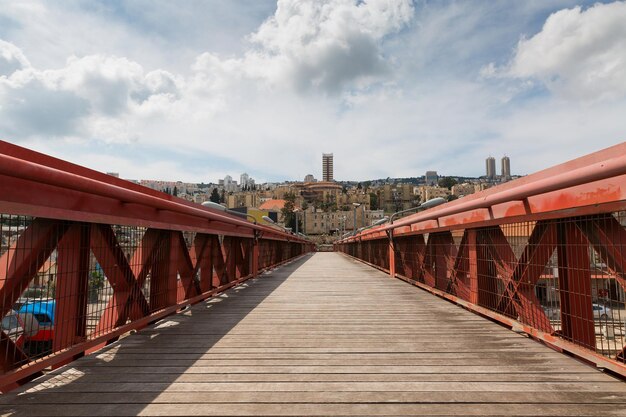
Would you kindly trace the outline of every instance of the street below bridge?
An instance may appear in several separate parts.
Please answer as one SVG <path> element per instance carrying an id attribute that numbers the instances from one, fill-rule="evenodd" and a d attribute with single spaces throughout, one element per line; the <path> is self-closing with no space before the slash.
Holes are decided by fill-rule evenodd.
<path id="1" fill-rule="evenodd" d="M 315 416 L 350 415 L 595 416 L 626 416 L 626 384 L 587 365 L 404 282 L 339 253 L 318 253 L 304 256 L 166 318 L 99 351 L 75 361 L 0 397 L 0 416 L 50 416 L 137 415 L 144 416 L 202 415 L 223 416 L 274 415 Z"/>

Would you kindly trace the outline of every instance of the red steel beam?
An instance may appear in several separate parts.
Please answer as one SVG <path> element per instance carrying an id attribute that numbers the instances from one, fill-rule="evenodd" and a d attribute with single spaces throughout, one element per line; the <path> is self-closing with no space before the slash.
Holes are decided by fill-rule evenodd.
<path id="1" fill-rule="evenodd" d="M 56 247 L 59 239 L 64 235 L 69 225 L 55 220 L 35 219 L 21 234 L 17 240 L 0 258 L 0 316 L 3 317 L 11 309 L 15 302 L 27 287 L 34 276 L 42 266 Z"/>
<path id="2" fill-rule="evenodd" d="M 88 277 L 89 273 L 90 239 L 90 226 L 78 223 L 71 226 L 59 243 L 57 250 L 57 278 L 55 294 L 55 329 L 52 350 L 57 351 L 85 340 L 87 333 Z"/>
<path id="3" fill-rule="evenodd" d="M 591 280 L 589 267 L 590 263 L 588 248 L 589 243 L 573 221 L 557 225 L 558 242 L 557 246 L 558 256 L 558 276 L 561 312 L 562 329 L 560 333 L 564 338 L 594 351 L 596 350 L 594 319 L 592 307 L 592 297 Z"/>

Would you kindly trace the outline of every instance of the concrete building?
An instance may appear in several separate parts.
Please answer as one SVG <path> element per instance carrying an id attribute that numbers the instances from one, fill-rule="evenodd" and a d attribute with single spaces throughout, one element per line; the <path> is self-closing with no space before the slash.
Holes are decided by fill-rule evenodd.
<path id="1" fill-rule="evenodd" d="M 231 195 L 226 195 L 226 203 L 228 208 L 253 207 L 258 207 L 260 202 L 259 201 L 257 193 L 251 192 L 246 192 L 242 193 L 235 193 Z"/>
<path id="2" fill-rule="evenodd" d="M 369 210 L 370 206 L 370 195 L 362 192 L 355 192 L 351 190 L 344 194 L 339 192 L 338 196 L 337 205 L 339 208 L 347 206 L 351 206 L 355 203 L 366 206 L 364 207 Z"/>
<path id="3" fill-rule="evenodd" d="M 426 185 L 436 185 L 438 182 L 438 175 L 437 171 L 426 171 L 425 176 L 425 181 Z"/>
<path id="4" fill-rule="evenodd" d="M 365 210 L 360 207 L 356 210 L 351 210 L 331 212 L 327 212 L 311 207 L 299 215 L 299 219 L 302 223 L 307 235 L 319 235 L 323 234 L 330 235 L 340 235 L 346 232 L 352 232 L 354 229 L 354 216 L 356 211 L 356 222 L 357 228 L 368 226 L 381 219 L 384 215 L 383 210 L 369 211 L 371 210 Z"/>
<path id="5" fill-rule="evenodd" d="M 303 198 L 303 199 L 309 203 L 339 203 L 339 199 L 342 191 L 342 186 L 334 182 L 325 182 L 321 181 L 317 182 L 304 184 L 300 190 L 300 194 Z"/>
<path id="6" fill-rule="evenodd" d="M 293 182 L 292 184 L 281 184 L 277 186 L 273 189 L 271 194 L 274 199 L 284 199 L 287 193 L 292 193 L 297 196 L 300 194 L 299 189 Z"/>
<path id="7" fill-rule="evenodd" d="M 457 184 L 451 187 L 451 191 L 452 195 L 459 197 L 467 196 L 476 192 L 476 188 L 475 184 L 468 183 L 464 183 L 462 184 Z"/>
<path id="8" fill-rule="evenodd" d="M 425 185 L 423 186 L 417 187 L 421 203 L 437 197 L 446 198 L 451 194 L 451 191 L 444 187 L 432 186 Z"/>
<path id="9" fill-rule="evenodd" d="M 419 198 L 414 194 L 413 189 L 414 188 L 412 184 L 406 184 L 401 183 L 397 184 L 386 184 L 378 189 L 377 193 L 379 201 L 379 207 L 388 213 L 392 213 L 411 208 L 419 204 Z"/>
<path id="10" fill-rule="evenodd" d="M 333 156 L 332 152 L 328 154 L 323 153 L 322 163 L 323 173 L 323 182 L 332 182 L 334 179 Z"/>
<path id="11" fill-rule="evenodd" d="M 495 158 L 490 156 L 486 160 L 486 178 L 490 180 L 494 180 L 496 177 L 496 167 Z"/>
<path id="12" fill-rule="evenodd" d="M 501 159 L 501 176 L 503 180 L 510 180 L 511 178 L 510 161 L 509 157 L 505 156 Z"/>
<path id="13" fill-rule="evenodd" d="M 244 187 L 248 185 L 250 178 L 248 174 L 246 173 L 244 173 L 240 175 L 240 183 L 239 183 L 241 187 Z"/>
<path id="14" fill-rule="evenodd" d="M 312 174 L 307 174 L 304 179 L 304 183 L 310 183 L 315 182 L 317 181 Z"/>
<path id="15" fill-rule="evenodd" d="M 228 192 L 234 192 L 238 191 L 237 181 L 233 181 L 232 176 L 228 175 L 227 174 L 224 178 L 223 182 L 223 186 L 227 193 Z"/>

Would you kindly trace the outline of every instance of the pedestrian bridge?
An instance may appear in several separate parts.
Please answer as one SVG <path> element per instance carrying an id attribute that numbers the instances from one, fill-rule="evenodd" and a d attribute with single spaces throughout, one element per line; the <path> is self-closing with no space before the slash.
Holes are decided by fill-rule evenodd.
<path id="1" fill-rule="evenodd" d="M 460 199 L 335 241 L 334 252 L 317 252 L 309 239 L 189 202 L 0 141 L 0 305 L 3 315 L 0 343 L 0 416 L 182 415 L 325 415 L 626 416 L 626 277 L 626 143 Z"/>
<path id="2" fill-rule="evenodd" d="M 83 416 L 106 415 L 294 415 L 298 416 L 339 415 L 526 415 L 626 415 L 626 384 L 482 317 L 338 253 L 319 253 L 305 256 L 156 323 L 97 352 L 58 369 L 1 397 L 3 415 L 27 416 L 62 415 Z"/>

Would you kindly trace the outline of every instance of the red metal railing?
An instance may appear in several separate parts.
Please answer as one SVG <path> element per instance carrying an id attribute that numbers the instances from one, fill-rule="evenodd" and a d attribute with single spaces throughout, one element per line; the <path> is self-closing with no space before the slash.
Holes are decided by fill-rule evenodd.
<path id="1" fill-rule="evenodd" d="M 405 218 L 392 224 L 370 229 L 336 243 L 335 249 L 479 313 L 524 332 L 561 350 L 570 352 L 599 366 L 626 376 L 626 278 L 626 143 L 607 149 Z"/>
<path id="2" fill-rule="evenodd" d="M 0 141 L 0 303 L 2 322 L 0 337 L 0 389 L 5 390 L 51 366 L 57 366 L 106 345 L 128 331 L 141 328 L 190 304 L 200 301 L 256 275 L 263 270 L 274 267 L 315 249 L 310 242 L 270 227 L 253 224 L 238 217 L 216 211 L 116 178 Z"/>

